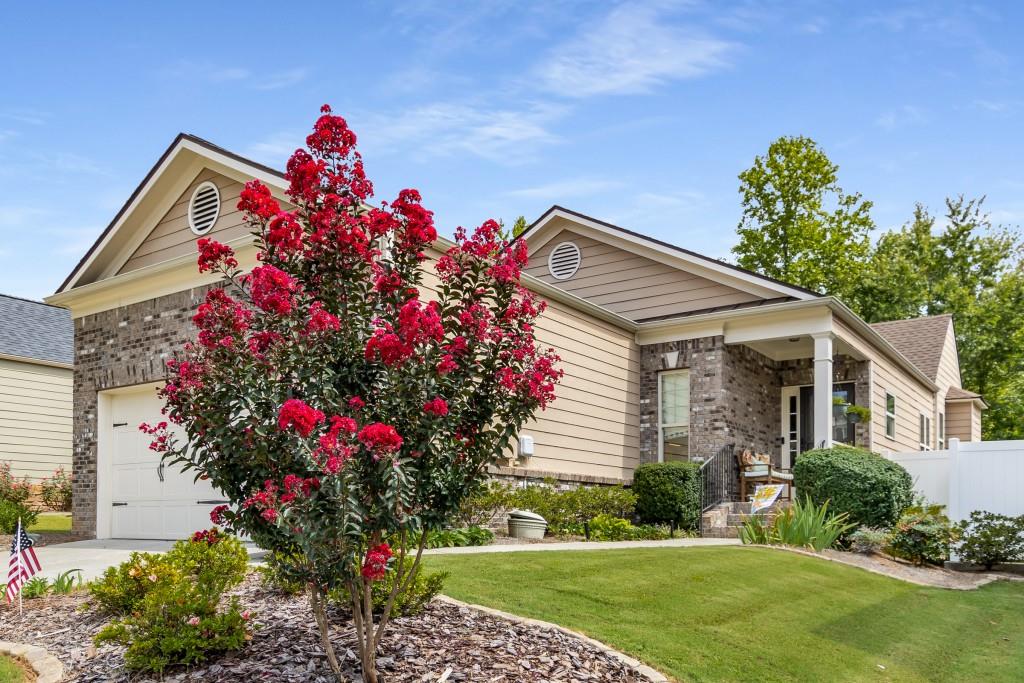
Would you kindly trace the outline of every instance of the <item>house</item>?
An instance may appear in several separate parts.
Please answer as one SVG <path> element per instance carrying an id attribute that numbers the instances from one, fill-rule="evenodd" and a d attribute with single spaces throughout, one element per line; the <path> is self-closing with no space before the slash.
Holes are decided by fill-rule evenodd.
<path id="1" fill-rule="evenodd" d="M 73 339 L 71 318 L 67 310 L 35 301 L 0 294 L 0 463 L 9 463 L 14 476 L 36 482 L 51 475 L 57 467 L 71 468 L 72 431 Z"/>
<path id="2" fill-rule="evenodd" d="M 520 449 L 493 469 L 498 477 L 555 477 L 567 482 L 601 484 L 629 481 L 638 463 L 666 459 L 706 459 L 731 443 L 770 453 L 782 466 L 813 445 L 841 440 L 878 451 L 934 448 L 943 442 L 947 428 L 970 429 L 982 406 L 980 398 L 962 392 L 950 322 L 928 326 L 943 350 L 936 366 L 921 367 L 896 344 L 896 331 L 867 324 L 838 301 L 555 206 L 534 223 L 524 235 L 532 258 L 524 284 L 550 302 L 537 327 L 538 340 L 559 350 L 566 373 L 555 403 L 524 429 Z M 177 137 L 49 302 L 69 308 L 74 321 L 76 369 L 74 443 L 74 531 L 86 537 L 178 538 L 207 524 L 207 512 L 221 499 L 209 485 L 159 462 L 135 427 L 143 420 L 156 421 L 160 407 L 154 391 L 164 377 L 164 362 L 194 335 L 190 316 L 218 276 L 197 273 L 195 240 L 205 234 L 233 246 L 243 267 L 255 265 L 255 245 L 235 206 L 244 182 L 257 177 L 284 203 L 284 177 L 277 171 L 184 133 Z M 872 419 L 856 423 L 849 405 L 870 407 Z M 431 255 L 436 257 L 450 244 L 442 238 Z"/>

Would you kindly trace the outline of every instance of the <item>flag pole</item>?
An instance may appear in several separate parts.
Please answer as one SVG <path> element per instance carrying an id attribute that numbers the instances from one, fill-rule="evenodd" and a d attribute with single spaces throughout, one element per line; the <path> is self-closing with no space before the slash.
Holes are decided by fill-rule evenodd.
<path id="1" fill-rule="evenodd" d="M 23 615 L 23 590 L 22 590 L 24 583 L 22 560 L 20 549 L 20 538 L 22 531 L 22 522 L 19 515 L 14 543 L 18 550 L 17 555 L 17 562 L 18 574 L 21 579 L 21 585 L 18 592 L 19 602 L 19 617 Z"/>

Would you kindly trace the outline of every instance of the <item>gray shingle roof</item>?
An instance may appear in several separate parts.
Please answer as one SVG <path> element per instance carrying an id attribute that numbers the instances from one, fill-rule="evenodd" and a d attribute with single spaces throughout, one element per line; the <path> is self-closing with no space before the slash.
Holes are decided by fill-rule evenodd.
<path id="1" fill-rule="evenodd" d="M 38 302 L 0 294 L 0 354 L 22 357 L 52 362 L 73 364 L 73 325 L 69 310 Z"/>
<path id="2" fill-rule="evenodd" d="M 948 329 L 952 321 L 952 316 L 948 314 L 920 317 L 911 319 L 874 323 L 870 325 L 885 338 L 904 356 L 933 381 L 937 379 L 938 369 Z"/>

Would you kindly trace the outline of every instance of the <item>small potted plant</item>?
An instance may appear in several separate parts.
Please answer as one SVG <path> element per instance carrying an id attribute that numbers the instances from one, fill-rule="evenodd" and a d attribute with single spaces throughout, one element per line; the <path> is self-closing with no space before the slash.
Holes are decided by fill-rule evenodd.
<path id="1" fill-rule="evenodd" d="M 850 422 L 854 424 L 863 422 L 866 423 L 870 421 L 871 417 L 871 410 L 867 407 L 856 405 L 850 405 L 846 407 L 846 413 Z"/>

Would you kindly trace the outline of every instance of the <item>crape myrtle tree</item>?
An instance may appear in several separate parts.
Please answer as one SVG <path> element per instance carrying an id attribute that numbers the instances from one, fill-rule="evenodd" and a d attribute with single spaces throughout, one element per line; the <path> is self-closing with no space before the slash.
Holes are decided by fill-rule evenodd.
<path id="1" fill-rule="evenodd" d="M 525 244 L 504 241 L 498 223 L 488 220 L 470 235 L 459 228 L 454 245 L 430 267 L 425 252 L 437 238 L 432 217 L 415 190 L 403 190 L 395 201 L 371 208 L 372 185 L 365 175 L 353 131 L 326 106 L 305 143 L 288 161 L 286 179 L 293 210 L 285 210 L 257 180 L 246 184 L 238 205 L 257 238 L 258 266 L 245 274 L 229 246 L 200 239 L 198 270 L 223 274 L 223 286 L 210 290 L 194 317 L 199 338 L 168 364 L 167 384 L 161 391 L 167 418 L 179 426 L 188 439 L 176 439 L 163 424 L 141 427 L 154 436 L 153 448 L 212 482 L 231 502 L 212 511 L 213 522 L 249 535 L 259 546 L 280 553 L 287 578 L 305 583 L 330 666 L 340 681 L 342 674 L 330 641 L 325 596 L 337 589 L 348 590 L 365 681 L 376 682 L 375 657 L 395 598 L 409 586 L 418 566 L 428 530 L 441 528 L 485 475 L 488 463 L 511 446 L 521 426 L 552 400 L 561 372 L 555 351 L 537 346 L 533 324 L 546 305 L 520 285 L 520 272 L 526 261 Z M 395 587 L 379 616 L 372 612 L 371 586 L 392 571 Z"/>

